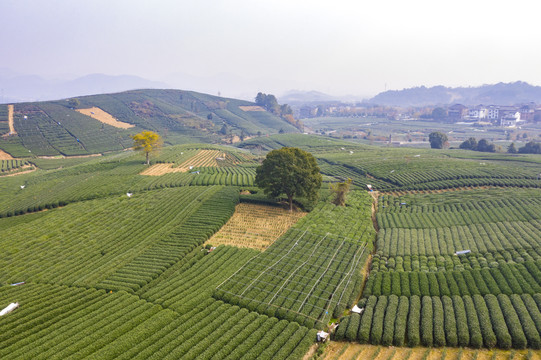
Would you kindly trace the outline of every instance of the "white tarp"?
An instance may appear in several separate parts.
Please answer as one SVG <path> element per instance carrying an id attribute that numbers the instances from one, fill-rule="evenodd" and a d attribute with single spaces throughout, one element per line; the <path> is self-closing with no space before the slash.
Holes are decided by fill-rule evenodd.
<path id="1" fill-rule="evenodd" d="M 355 304 L 351 311 L 355 313 L 359 313 L 359 314 L 364 310 L 360 308 L 356 305 Z"/>
<path id="2" fill-rule="evenodd" d="M 19 307 L 19 303 L 11 303 L 5 308 L 1 311 L 0 312 L 0 316 L 6 315 L 14 310 Z"/>

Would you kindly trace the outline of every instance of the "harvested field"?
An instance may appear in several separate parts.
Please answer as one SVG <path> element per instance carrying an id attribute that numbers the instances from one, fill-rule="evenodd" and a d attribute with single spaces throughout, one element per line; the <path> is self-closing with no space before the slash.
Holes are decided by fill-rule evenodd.
<path id="1" fill-rule="evenodd" d="M 158 176 L 170 173 L 183 172 L 187 172 L 195 168 L 202 167 L 218 167 L 220 159 L 225 160 L 226 156 L 224 152 L 216 150 L 201 150 L 194 156 L 176 167 L 174 167 L 175 163 L 156 164 L 144 170 L 140 175 L 154 176 Z"/>
<path id="2" fill-rule="evenodd" d="M 10 160 L 14 159 L 11 155 L 1 150 L 0 151 L 0 160 Z"/>
<path id="3" fill-rule="evenodd" d="M 156 164 L 149 167 L 142 172 L 141 171 L 140 175 L 155 176 L 166 175 L 164 174 L 179 172 L 186 172 L 186 170 L 181 168 L 173 168 L 174 163 L 165 163 L 163 164 Z"/>
<path id="4" fill-rule="evenodd" d="M 303 212 L 290 212 L 284 208 L 262 205 L 246 203 L 241 203 L 236 206 L 235 213 L 226 224 L 222 227 L 222 229 L 206 242 L 214 246 L 223 244 L 245 248 L 251 248 L 259 250 L 264 250 L 269 246 L 301 218 L 307 214 Z"/>
<path id="5" fill-rule="evenodd" d="M 253 111 L 266 111 L 265 109 L 260 106 L 239 106 L 240 109 L 246 112 Z"/>
<path id="6" fill-rule="evenodd" d="M 118 128 L 127 129 L 135 127 L 135 125 L 119 121 L 111 115 L 101 109 L 96 107 L 85 109 L 77 109 L 78 112 L 91 117 L 101 122 Z"/>
<path id="7" fill-rule="evenodd" d="M 392 347 L 369 345 L 365 345 L 343 342 L 331 342 L 328 345 L 322 358 L 326 360 L 374 359 L 379 360 L 419 360 L 423 359 L 434 360 L 457 360 L 476 359 L 480 360 L 497 359 L 511 359 L 515 360 L 524 359 L 541 359 L 541 350 L 481 350 L 464 348 L 427 348 L 419 347 L 415 348 L 401 347 Z"/>

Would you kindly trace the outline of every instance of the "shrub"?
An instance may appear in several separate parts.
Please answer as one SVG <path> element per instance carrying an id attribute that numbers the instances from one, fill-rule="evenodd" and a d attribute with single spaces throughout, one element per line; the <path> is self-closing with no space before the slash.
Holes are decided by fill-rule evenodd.
<path id="1" fill-rule="evenodd" d="M 409 274 L 406 272 L 399 272 L 400 276 L 400 280 L 401 284 L 400 289 L 401 287 L 401 293 L 402 295 L 407 297 L 411 296 L 410 287 L 410 281 Z"/>
<path id="2" fill-rule="evenodd" d="M 468 296 L 463 298 L 467 316 L 468 318 L 468 325 L 470 329 L 470 346 L 477 348 L 481 347 L 484 343 L 486 347 L 491 348 L 496 346 L 497 340 L 492 328 L 490 316 L 483 297 L 477 295 L 472 298 Z"/>
<path id="3" fill-rule="evenodd" d="M 349 318 L 350 318 L 348 323 L 346 332 L 345 333 L 345 338 L 349 341 L 355 341 L 359 328 L 360 318 L 360 314 L 354 313 L 349 316 Z"/>
<path id="4" fill-rule="evenodd" d="M 374 309 L 376 305 L 377 301 L 377 296 L 370 296 L 367 301 L 365 308 L 362 314 L 358 332 L 357 339 L 360 343 L 367 343 L 369 339 Z"/>
<path id="5" fill-rule="evenodd" d="M 512 339 L 512 344 L 514 348 L 522 349 L 527 346 L 527 341 L 526 336 L 523 330 L 521 322 L 510 300 L 509 296 L 501 294 L 497 296 L 497 298 L 510 334 Z M 531 321 L 531 319 L 528 314 L 527 318 Z M 520 297 L 517 296 L 519 300 L 520 302 Z M 535 328 L 532 323 L 531 325 Z"/>
<path id="6" fill-rule="evenodd" d="M 403 346 L 405 341 L 406 330 L 407 318 L 409 310 L 409 299 L 405 296 L 400 296 L 399 301 L 394 328 L 393 345 L 398 346 Z"/>
<path id="7" fill-rule="evenodd" d="M 512 345 L 512 339 L 510 335 L 501 309 L 498 300 L 495 295 L 489 294 L 484 297 L 489 312 L 493 330 L 496 336 L 497 340 L 498 346 L 504 349 L 509 349 Z"/>
<path id="8" fill-rule="evenodd" d="M 429 296 L 423 296 L 422 300 L 421 311 L 421 341 L 422 345 L 426 347 L 430 347 L 434 345 L 433 336 L 433 322 L 434 318 L 433 315 L 433 311 L 432 298 Z"/>
<path id="9" fill-rule="evenodd" d="M 528 310 L 525 304 L 520 296 L 516 294 L 510 295 L 510 299 L 517 314 L 520 320 L 520 324 L 528 343 L 528 347 L 539 349 L 541 346 L 541 340 L 540 336 L 533 319 L 530 315 Z"/>
<path id="10" fill-rule="evenodd" d="M 383 332 L 383 325 L 386 306 L 387 308 L 388 298 L 382 295 L 378 299 L 377 303 L 374 309 L 374 313 L 372 321 L 372 329 L 370 335 L 370 343 L 376 345 L 380 345 Z"/>
<path id="11" fill-rule="evenodd" d="M 450 297 L 444 295 L 441 299 L 443 306 L 444 311 L 445 331 L 444 333 L 446 338 L 446 342 L 448 346 L 456 347 L 458 343 L 457 332 L 456 320 L 453 302 Z"/>
<path id="12" fill-rule="evenodd" d="M 408 346 L 413 347 L 419 346 L 420 342 L 420 329 L 421 307 L 421 301 L 418 295 L 414 295 L 410 297 L 410 306 L 407 324 L 407 330 Z"/>
<path id="13" fill-rule="evenodd" d="M 410 272 L 409 275 L 410 292 L 413 297 L 413 295 L 417 296 L 421 296 L 421 294 L 419 284 L 419 273 L 417 272 Z"/>
<path id="14" fill-rule="evenodd" d="M 463 299 L 459 296 L 456 295 L 451 298 L 453 303 L 454 311 L 456 320 L 457 334 L 457 345 L 461 347 L 469 346 L 470 341 L 470 337 L 468 325 L 468 319 L 467 317 Z M 451 347 L 451 342 L 448 337 L 448 341 Z M 444 306 L 446 305 L 444 302 Z M 482 338 L 481 341 L 482 344 Z"/>
<path id="15" fill-rule="evenodd" d="M 399 300 L 398 296 L 394 295 L 390 295 L 388 298 L 388 303 L 387 307 L 385 311 L 385 316 L 384 320 L 382 340 L 381 341 L 382 345 L 387 346 L 391 345 L 393 341 L 395 324 Z"/>
<path id="16" fill-rule="evenodd" d="M 434 345 L 440 347 L 445 346 L 446 342 L 445 336 L 445 327 L 444 329 L 445 321 L 445 316 L 442 301 L 440 297 L 432 296 L 433 314 L 433 337 Z"/>
<path id="17" fill-rule="evenodd" d="M 426 273 L 424 272 L 420 272 L 419 274 L 418 272 L 419 280 L 419 285 L 420 295 L 425 296 L 431 295 L 430 294 L 430 290 L 428 278 Z"/>

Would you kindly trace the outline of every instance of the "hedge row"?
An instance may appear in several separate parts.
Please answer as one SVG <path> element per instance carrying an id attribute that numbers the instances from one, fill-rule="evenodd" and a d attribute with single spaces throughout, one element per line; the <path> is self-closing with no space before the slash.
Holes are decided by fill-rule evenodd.
<path id="1" fill-rule="evenodd" d="M 370 296 L 367 300 L 361 315 L 353 314 L 344 318 L 333 337 L 338 340 L 344 339 L 377 345 L 388 345 L 402 346 L 406 344 L 411 347 L 422 345 L 428 347 L 455 346 L 479 348 L 484 346 L 488 348 L 497 347 L 506 349 L 513 348 L 521 349 L 527 347 L 535 349 L 541 349 L 541 339 L 539 333 L 541 329 L 541 294 L 532 295 L 528 294 L 498 295 L 489 294 L 484 296 L 479 295 L 467 296 L 426 296 L 420 297 L 416 295 L 409 297 L 392 295 Z"/>

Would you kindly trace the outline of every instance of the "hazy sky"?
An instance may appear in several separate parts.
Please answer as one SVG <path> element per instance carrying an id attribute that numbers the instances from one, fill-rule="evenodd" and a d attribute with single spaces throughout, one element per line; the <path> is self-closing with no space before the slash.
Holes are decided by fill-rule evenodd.
<path id="1" fill-rule="evenodd" d="M 227 73 L 241 78 L 238 83 L 249 83 L 262 91 L 279 93 L 288 89 L 317 90 L 336 95 L 373 95 L 384 90 L 424 85 L 468 86 L 521 80 L 541 86 L 541 27 L 539 19 L 541 4 L 533 0 L 496 1 L 472 0 L 439 1 L 409 0 L 350 1 L 346 0 L 237 0 L 229 1 L 207 0 L 176 0 L 121 0 L 0 0 L 0 67 L 23 73 L 45 76 L 80 76 L 92 73 L 103 73 L 112 75 L 131 74 L 154 80 L 167 81 L 175 72 L 205 78 Z"/>

